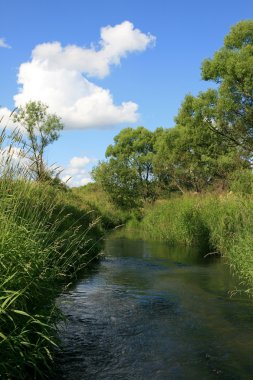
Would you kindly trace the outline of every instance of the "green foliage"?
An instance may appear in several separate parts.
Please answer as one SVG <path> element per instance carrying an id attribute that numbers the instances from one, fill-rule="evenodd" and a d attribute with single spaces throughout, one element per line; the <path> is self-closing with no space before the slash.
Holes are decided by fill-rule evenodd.
<path id="1" fill-rule="evenodd" d="M 175 120 L 175 127 L 170 129 L 159 128 L 152 133 L 141 126 L 135 129 L 125 128 L 115 137 L 114 144 L 108 147 L 106 153 L 107 161 L 99 164 L 93 173 L 94 179 L 99 183 L 115 205 L 125 209 L 141 208 L 148 201 L 153 201 L 159 197 L 165 197 L 174 192 L 184 193 L 188 191 L 202 192 L 219 189 L 223 191 L 229 188 L 234 189 L 239 186 L 232 174 L 242 170 L 245 174 L 251 167 L 253 144 L 253 131 L 252 127 L 253 113 L 253 95 L 252 91 L 253 75 L 253 20 L 240 22 L 232 28 L 229 34 L 225 37 L 224 46 L 210 59 L 205 60 L 202 65 L 202 76 L 204 80 L 216 82 L 216 88 L 202 92 L 197 96 L 187 95 L 184 100 Z M 248 184 L 247 189 L 239 192 L 250 192 Z"/>
<path id="2" fill-rule="evenodd" d="M 93 177 L 102 187 L 107 193 L 111 199 L 115 204 L 123 209 L 130 209 L 140 207 L 144 201 L 151 201 L 155 199 L 156 195 L 155 189 L 156 181 L 153 172 L 154 140 L 154 134 L 143 127 L 139 127 L 135 129 L 126 128 L 119 133 L 114 139 L 114 144 L 108 147 L 106 152 L 107 162 L 100 162 L 98 166 L 93 170 Z"/>
<path id="3" fill-rule="evenodd" d="M 98 166 L 94 169 L 92 175 L 95 180 L 106 192 L 114 204 L 122 209 L 129 209 L 139 207 L 141 203 L 140 182 L 135 170 L 126 166 L 123 162 L 111 158 L 110 162 L 100 162 Z"/>
<path id="4" fill-rule="evenodd" d="M 165 201 L 159 201 L 153 206 L 145 210 L 144 216 L 143 220 L 138 222 L 135 219 L 133 224 L 129 223 L 128 228 L 135 228 L 150 239 L 162 240 L 172 244 L 194 245 L 200 248 L 203 255 L 212 252 L 220 253 L 227 261 L 236 275 L 241 279 L 242 286 L 252 297 L 253 293 L 253 266 L 252 251 L 253 237 L 252 233 L 253 225 L 253 202 L 251 197 L 240 196 L 230 193 L 221 195 L 187 195 Z"/>
<path id="5" fill-rule="evenodd" d="M 51 176 L 50 171 L 46 167 L 44 160 L 44 156 L 45 148 L 59 138 L 59 131 L 63 130 L 63 125 L 60 121 L 60 118 L 54 114 L 48 114 L 47 110 L 48 106 L 40 102 L 31 101 L 23 107 L 20 107 L 17 112 L 13 113 L 13 121 L 26 131 L 23 137 L 24 143 L 28 148 L 26 157 L 30 159 L 30 170 L 36 180 L 50 180 Z"/>
<path id="6" fill-rule="evenodd" d="M 253 20 L 242 21 L 232 27 L 230 32 L 225 38 L 223 47 L 215 53 L 213 58 L 204 61 L 202 67 L 202 79 L 215 81 L 219 86 L 217 90 L 213 90 L 213 99 L 208 102 L 203 110 L 203 113 L 209 125 L 209 127 L 232 143 L 242 148 L 246 154 L 252 151 L 253 146 L 252 131 L 253 103 L 252 85 L 253 81 L 253 42 L 252 38 L 253 30 Z"/>
<path id="7" fill-rule="evenodd" d="M 197 245 L 203 247 L 208 244 L 207 235 L 207 229 L 205 221 L 201 214 L 201 204 L 195 201 L 194 197 L 187 196 L 180 198 L 175 198 L 168 201 L 159 201 L 153 206 L 147 209 L 144 213 L 144 217 L 139 225 L 141 229 L 148 238 L 168 241 L 171 244 Z"/>
<path id="8" fill-rule="evenodd" d="M 96 215 L 100 218 L 100 222 L 102 226 L 105 230 L 109 230 L 125 224 L 127 220 L 131 217 L 131 212 L 123 210 L 113 204 L 105 191 L 96 183 L 90 183 L 86 185 L 78 188 L 73 188 L 71 196 L 75 198 L 75 208 L 82 208 L 85 204 L 93 211 L 94 215 Z"/>
<path id="9" fill-rule="evenodd" d="M 76 207 L 75 199 L 71 191 L 63 192 L 44 182 L 29 181 L 29 174 L 23 167 L 13 160 L 11 154 L 13 146 L 18 141 L 13 141 L 15 134 L 11 136 L 11 141 L 6 141 L 6 134 L 2 132 L 0 142 L 1 153 L 4 146 L 10 146 L 9 151 L 10 155 L 0 154 L 0 161 L 0 264 L 0 378 L 7 379 L 26 379 L 45 378 L 46 372 L 51 364 L 53 351 L 57 343 L 56 336 L 56 325 L 62 317 L 55 304 L 55 300 L 59 293 L 75 280 L 78 271 L 82 269 L 97 255 L 101 248 L 101 239 L 104 232 L 89 206 Z"/>
<path id="10" fill-rule="evenodd" d="M 161 136 L 157 139 L 156 146 L 157 153 L 154 160 L 155 164 L 155 170 L 161 179 L 167 179 L 167 183 L 183 192 L 187 190 L 192 190 L 199 192 L 211 187 L 214 183 L 220 182 L 222 188 L 226 188 L 227 178 L 230 173 L 239 168 L 248 167 L 250 163 L 241 156 L 240 151 L 220 135 L 216 133 L 206 125 L 203 115 L 203 110 L 206 100 L 206 94 L 200 94 L 198 98 L 187 95 L 182 105 L 176 118 L 176 125 L 173 129 L 165 130 Z"/>
<path id="11" fill-rule="evenodd" d="M 231 176 L 230 177 L 229 184 L 229 188 L 232 192 L 247 195 L 245 194 L 251 195 L 249 194 L 253 194 L 253 174 L 251 170 L 238 170 L 234 172 L 233 172 Z"/>
<path id="12" fill-rule="evenodd" d="M 251 168 L 250 167 L 253 146 L 252 133 L 253 103 L 252 85 L 253 81 L 253 44 L 252 39 L 253 21 L 243 21 L 232 27 L 231 31 L 225 39 L 224 47 L 217 52 L 212 59 L 205 60 L 202 66 L 202 79 L 215 81 L 218 85 L 217 89 L 210 89 L 200 94 L 196 97 L 187 94 L 175 120 L 176 124 L 175 128 L 164 131 L 156 141 L 156 154 L 154 158 L 154 173 L 158 176 L 160 183 L 179 190 L 183 193 L 188 190 L 200 191 L 217 186 L 223 189 L 227 188 L 228 182 L 232 172 Z"/>

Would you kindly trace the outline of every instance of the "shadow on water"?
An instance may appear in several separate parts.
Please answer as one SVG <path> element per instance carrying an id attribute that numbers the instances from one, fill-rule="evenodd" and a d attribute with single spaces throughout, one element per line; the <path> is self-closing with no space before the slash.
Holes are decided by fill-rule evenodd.
<path id="1" fill-rule="evenodd" d="M 253 352 L 253 310 L 251 301 L 240 295 L 230 298 L 228 293 L 238 285 L 221 259 L 209 257 L 205 259 L 197 250 L 180 247 L 172 248 L 163 243 L 134 240 L 114 235 L 107 240 L 104 257 L 74 288 L 59 298 L 59 305 L 68 319 L 67 325 L 58 327 L 61 341 L 61 351 L 57 353 L 57 379 L 195 379 L 252 379 L 253 367 L 251 360 Z"/>

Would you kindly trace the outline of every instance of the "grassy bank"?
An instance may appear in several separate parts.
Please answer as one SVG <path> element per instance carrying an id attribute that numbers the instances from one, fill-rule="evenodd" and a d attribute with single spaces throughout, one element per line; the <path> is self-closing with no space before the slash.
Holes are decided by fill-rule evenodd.
<path id="1" fill-rule="evenodd" d="M 60 192 L 48 185 L 44 185 L 17 178 L 9 170 L 2 174 L 0 181 L 0 319 L 0 379 L 20 379 L 44 377 L 52 359 L 52 352 L 56 343 L 55 334 L 56 324 L 61 316 L 55 305 L 55 299 L 63 289 L 71 283 L 79 271 L 100 251 L 103 228 L 89 206 L 77 207 L 76 199 L 71 192 Z"/>
<path id="2" fill-rule="evenodd" d="M 116 206 L 112 202 L 109 198 L 107 193 L 99 186 L 95 183 L 90 183 L 85 186 L 73 189 L 73 194 L 76 198 L 78 203 L 87 205 L 95 211 L 101 218 L 101 222 L 102 226 L 106 229 L 110 229 L 118 226 L 123 225 L 135 215 L 135 213 L 128 210 L 123 210 Z"/>
<path id="3" fill-rule="evenodd" d="M 0 134 L 0 327 L 0 379 L 33 379 L 46 378 L 46 374 L 49 373 L 53 359 L 52 355 L 57 344 L 56 335 L 57 325 L 63 317 L 55 305 L 55 300 L 60 293 L 76 280 L 78 274 L 101 252 L 103 238 L 107 230 L 125 222 L 127 216 L 118 210 L 99 192 L 90 185 L 85 191 L 81 189 L 70 190 L 56 177 L 50 172 L 50 168 L 45 169 L 43 180 L 35 176 L 35 157 L 31 156 L 30 145 L 24 144 L 22 135 L 17 129 L 9 134 L 4 128 Z"/>
<path id="4" fill-rule="evenodd" d="M 253 240 L 253 201 L 251 197 L 229 194 L 216 196 L 214 195 L 190 195 L 164 201 L 159 201 L 153 206 L 146 209 L 143 220 L 140 222 L 133 220 L 128 224 L 128 228 L 133 229 L 140 229 L 142 233 L 148 238 L 166 241 L 172 244 L 180 244 L 197 246 L 203 249 L 203 254 L 210 252 L 216 252 L 222 254 L 228 261 L 231 267 L 241 280 L 248 293 L 253 296 L 253 256 L 252 252 Z"/>

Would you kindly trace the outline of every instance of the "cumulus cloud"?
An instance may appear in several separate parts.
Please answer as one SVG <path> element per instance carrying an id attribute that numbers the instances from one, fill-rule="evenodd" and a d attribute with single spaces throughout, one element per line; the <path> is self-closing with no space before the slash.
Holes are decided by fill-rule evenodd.
<path id="1" fill-rule="evenodd" d="M 110 74 L 111 65 L 120 65 L 122 59 L 130 53 L 144 51 L 149 46 L 155 43 L 155 37 L 149 34 L 145 34 L 135 28 L 128 20 L 115 26 L 108 26 L 101 29 L 101 38 L 97 48 L 93 46 L 87 48 L 74 45 L 63 46 L 58 42 L 46 43 L 38 45 L 33 49 L 31 60 L 20 65 L 18 76 L 18 82 L 20 86 L 20 92 L 13 97 L 17 107 L 31 100 L 39 100 L 49 105 L 50 111 L 56 113 L 61 116 L 66 128 L 73 128 L 77 129 L 112 126 L 118 124 L 138 121 L 138 105 L 130 100 L 119 105 L 114 104 L 113 97 L 109 90 L 95 84 L 91 82 L 90 77 L 96 77 L 101 79 Z"/>
<path id="2" fill-rule="evenodd" d="M 11 48 L 11 46 L 7 44 L 4 38 L 0 38 L 0 48 Z"/>
<path id="3" fill-rule="evenodd" d="M 90 182 L 91 182 L 91 178 L 89 172 L 89 168 L 88 170 L 89 165 L 97 161 L 96 159 L 90 158 L 85 156 L 83 157 L 73 157 L 70 161 L 66 169 L 63 169 L 60 176 L 63 182 L 67 183 L 69 187 L 73 187 L 85 185 Z"/>

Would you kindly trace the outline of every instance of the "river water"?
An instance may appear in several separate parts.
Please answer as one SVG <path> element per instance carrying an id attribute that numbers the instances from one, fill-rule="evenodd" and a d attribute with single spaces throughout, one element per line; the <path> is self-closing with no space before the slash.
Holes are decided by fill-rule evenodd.
<path id="1" fill-rule="evenodd" d="M 87 379 L 98 380 L 157 379 L 184 379 L 188 380 L 217 379 L 253 379 L 253 301 L 238 292 L 231 299 L 231 293 L 238 285 L 221 259 L 210 257 L 203 259 L 197 250 L 182 248 L 172 248 L 163 243 L 134 240 L 114 235 L 107 239 L 104 258 L 71 290 L 61 296 L 58 303 L 68 319 L 68 323 L 60 328 L 61 352 L 57 354 L 58 379 L 78 380 Z"/>

